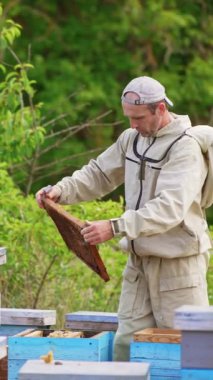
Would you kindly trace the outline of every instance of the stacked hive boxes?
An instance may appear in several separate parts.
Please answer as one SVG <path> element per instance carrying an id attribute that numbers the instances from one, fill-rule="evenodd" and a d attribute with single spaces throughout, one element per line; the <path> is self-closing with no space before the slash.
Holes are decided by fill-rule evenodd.
<path id="1" fill-rule="evenodd" d="M 4 370 L 3 374 L 1 373 L 2 377 L 0 377 L 1 380 L 7 380 L 7 360 L 9 360 L 9 373 L 8 375 L 10 380 L 13 364 L 13 359 L 11 355 L 10 341 L 10 337 L 14 336 L 15 334 L 22 333 L 28 329 L 43 328 L 47 329 L 50 325 L 54 325 L 56 322 L 56 310 L 42 310 L 20 309 L 16 309 L 2 308 L 0 311 L 0 318 L 1 322 L 0 329 L 0 337 L 4 336 L 6 340 L 6 344 L 8 345 L 8 358 L 7 356 L 1 359 L 1 365 Z M 16 368 L 17 363 L 16 361 L 15 368 Z"/>
<path id="2" fill-rule="evenodd" d="M 69 313 L 65 315 L 65 328 L 74 331 L 81 331 L 94 332 L 99 333 L 105 331 L 110 331 L 109 342 L 109 356 L 108 358 L 111 362 L 113 354 L 113 348 L 114 334 L 118 326 L 118 322 L 117 313 L 100 312 L 86 311 L 77 311 L 79 312 Z"/>
<path id="3" fill-rule="evenodd" d="M 173 380 L 180 379 L 180 371 L 181 373 L 180 360 L 181 355 L 180 353 L 181 349 L 180 345 L 181 337 L 180 330 L 164 329 L 153 328 L 149 328 L 139 331 L 134 334 L 134 340 L 130 346 L 130 362 L 137 362 L 150 363 L 151 367 L 150 371 L 152 380 Z"/>
<path id="4" fill-rule="evenodd" d="M 56 310 L 40 310 L 20 309 L 0 308 L 0 337 L 4 337 L 5 341 L 5 348 L 1 348 L 2 354 L 0 361 L 0 365 L 2 369 L 1 380 L 7 380 L 7 373 L 8 367 L 7 363 L 8 359 L 7 354 L 8 337 L 9 337 L 22 332 L 29 328 L 34 329 L 38 327 L 41 328 L 49 328 L 47 327 L 56 323 Z M 3 352 L 5 352 L 5 356 L 3 356 Z M 10 354 L 8 354 L 9 358 L 10 360 Z"/>
<path id="5" fill-rule="evenodd" d="M 182 341 L 181 364 L 181 375 L 183 380 L 189 379 L 204 380 L 208 380 L 213 379 L 213 306 L 206 307 L 188 306 L 183 306 L 175 310 L 174 327 L 182 330 Z"/>

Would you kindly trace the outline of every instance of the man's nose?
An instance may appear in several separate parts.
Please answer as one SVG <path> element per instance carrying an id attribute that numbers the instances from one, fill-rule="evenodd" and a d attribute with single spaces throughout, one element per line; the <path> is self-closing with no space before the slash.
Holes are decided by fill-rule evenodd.
<path id="1" fill-rule="evenodd" d="M 130 125 L 132 129 L 136 129 L 138 126 L 138 125 L 137 121 L 133 120 L 131 120 L 130 123 Z"/>

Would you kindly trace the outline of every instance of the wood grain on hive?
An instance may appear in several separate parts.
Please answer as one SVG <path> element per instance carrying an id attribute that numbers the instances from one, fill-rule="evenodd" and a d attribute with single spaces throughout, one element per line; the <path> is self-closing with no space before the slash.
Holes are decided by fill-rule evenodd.
<path id="1" fill-rule="evenodd" d="M 135 362 L 150 363 L 150 371 L 152 380 L 175 380 L 181 378 L 181 334 L 180 330 L 168 329 L 150 328 L 145 329 L 135 333 L 133 342 L 131 342 L 130 347 L 130 361 Z"/>

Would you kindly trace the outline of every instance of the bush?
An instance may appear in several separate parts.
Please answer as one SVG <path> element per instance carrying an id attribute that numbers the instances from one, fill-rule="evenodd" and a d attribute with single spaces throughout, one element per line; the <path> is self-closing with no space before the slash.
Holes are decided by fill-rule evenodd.
<path id="1" fill-rule="evenodd" d="M 126 256 L 118 250 L 116 238 L 100 246 L 100 253 L 110 276 L 110 281 L 105 283 L 72 253 L 67 249 L 55 226 L 44 210 L 39 209 L 33 196 L 23 197 L 3 167 L 0 171 L 0 207 L 1 211 L 0 224 L 0 246 L 7 246 L 8 256 L 8 262 L 1 269 L 0 281 L 3 307 L 32 308 L 56 308 L 61 324 L 64 313 L 79 310 L 99 310 L 116 311 L 120 290 L 122 271 L 126 261 Z M 121 214 L 123 207 L 122 200 L 116 202 L 110 201 L 98 201 L 66 207 L 72 214 L 84 220 L 107 219 Z"/>

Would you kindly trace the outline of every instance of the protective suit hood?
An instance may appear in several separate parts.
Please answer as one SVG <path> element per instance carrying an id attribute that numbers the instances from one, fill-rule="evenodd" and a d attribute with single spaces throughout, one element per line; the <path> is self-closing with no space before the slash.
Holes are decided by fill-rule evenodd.
<path id="1" fill-rule="evenodd" d="M 207 165 L 208 165 L 208 173 L 203 188 L 203 193 L 201 207 L 206 208 L 210 207 L 213 203 L 213 127 L 205 125 L 199 125 L 193 127 L 186 130 L 186 134 L 192 137 L 197 141 L 200 146 L 201 150 L 205 157 Z"/>

